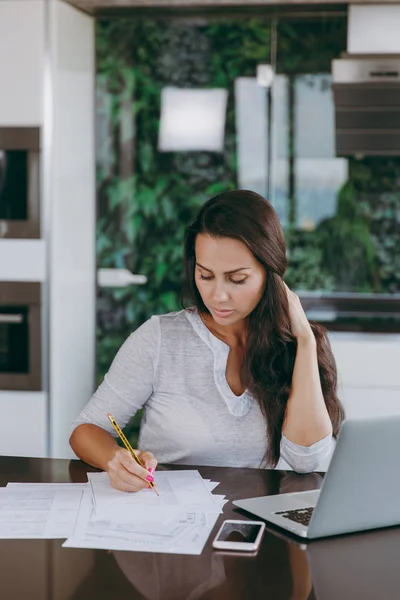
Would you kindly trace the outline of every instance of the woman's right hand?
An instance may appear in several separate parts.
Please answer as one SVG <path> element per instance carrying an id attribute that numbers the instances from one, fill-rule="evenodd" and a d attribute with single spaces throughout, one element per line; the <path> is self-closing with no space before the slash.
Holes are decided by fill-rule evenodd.
<path id="1" fill-rule="evenodd" d="M 153 474 L 157 464 L 155 457 L 149 452 L 134 450 L 145 467 L 141 467 L 133 458 L 130 452 L 124 448 L 119 448 L 107 465 L 107 472 L 112 486 L 116 489 L 127 492 L 135 492 L 149 487 L 148 483 L 154 481 Z"/>

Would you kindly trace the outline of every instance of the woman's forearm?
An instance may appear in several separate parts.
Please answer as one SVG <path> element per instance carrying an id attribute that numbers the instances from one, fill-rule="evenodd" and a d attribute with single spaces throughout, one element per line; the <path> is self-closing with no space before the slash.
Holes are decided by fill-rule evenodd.
<path id="1" fill-rule="evenodd" d="M 282 433 L 294 443 L 304 446 L 310 446 L 332 432 L 332 426 L 322 392 L 318 366 L 316 340 L 311 331 L 311 334 L 298 339 L 297 350 L 292 380 L 292 384 L 287 405 L 285 419 Z"/>
<path id="2" fill-rule="evenodd" d="M 70 444 L 73 450 L 78 457 L 85 462 L 95 467 L 106 470 L 108 463 L 114 456 L 119 447 L 115 438 L 109 433 L 103 429 L 95 425 L 89 424 L 81 424 L 73 432 L 70 438 Z"/>

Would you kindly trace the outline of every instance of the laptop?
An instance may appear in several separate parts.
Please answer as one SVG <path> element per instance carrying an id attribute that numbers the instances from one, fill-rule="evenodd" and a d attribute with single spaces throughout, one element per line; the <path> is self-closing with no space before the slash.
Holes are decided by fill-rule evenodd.
<path id="1" fill-rule="evenodd" d="M 400 478 L 399 471 L 400 449 L 400 415 L 391 415 L 383 417 L 347 420 L 343 423 L 330 464 L 320 489 L 310 491 L 281 494 L 233 501 L 234 505 L 303 538 L 312 539 L 391 526 L 400 525 Z"/>

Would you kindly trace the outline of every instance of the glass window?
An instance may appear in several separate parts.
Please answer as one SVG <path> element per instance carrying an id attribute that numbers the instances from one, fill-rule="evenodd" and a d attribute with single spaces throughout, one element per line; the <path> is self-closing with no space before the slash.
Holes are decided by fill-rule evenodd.
<path id="1" fill-rule="evenodd" d="M 18 150 L 4 150 L 0 149 L 0 220 L 25 220 L 28 216 L 28 189 L 27 176 L 28 170 L 28 166 L 27 152 Z"/>

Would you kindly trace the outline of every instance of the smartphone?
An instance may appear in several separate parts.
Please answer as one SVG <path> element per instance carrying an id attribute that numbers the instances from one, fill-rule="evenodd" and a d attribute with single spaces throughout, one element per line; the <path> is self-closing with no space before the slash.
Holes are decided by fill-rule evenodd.
<path id="1" fill-rule="evenodd" d="M 225 520 L 219 530 L 212 544 L 215 549 L 244 551 L 249 552 L 253 552 L 258 549 L 262 538 L 265 527 L 265 523 L 260 521 Z"/>

